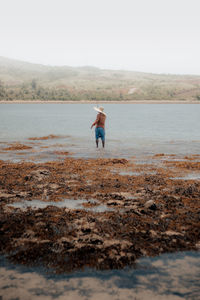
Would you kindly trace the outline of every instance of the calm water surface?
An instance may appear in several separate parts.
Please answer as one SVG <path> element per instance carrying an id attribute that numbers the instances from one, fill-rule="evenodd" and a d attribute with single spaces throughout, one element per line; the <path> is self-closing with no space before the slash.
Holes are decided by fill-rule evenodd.
<path id="1" fill-rule="evenodd" d="M 48 144 L 52 143 L 62 144 L 64 150 L 68 150 L 73 152 L 75 156 L 84 157 L 96 157 L 100 156 L 111 157 L 117 156 L 130 157 L 136 155 L 145 155 L 158 153 L 181 154 L 200 154 L 200 105 L 196 104 L 103 104 L 107 114 L 106 131 L 106 148 L 96 150 L 94 140 L 94 130 L 89 129 L 96 117 L 96 113 L 92 107 L 96 105 L 88 104 L 0 104 L 0 142 L 13 141 L 27 142 L 27 138 L 46 136 L 52 134 L 66 136 L 60 139 L 42 142 Z"/>
<path id="2" fill-rule="evenodd" d="M 0 257 L 0 295 L 2 300 L 11 299 L 19 299 L 23 300 L 32 299 L 53 299 L 66 300 L 64 299 L 83 300 L 100 300 L 104 299 L 113 300 L 152 300 L 187 300 L 200 300 L 200 285 L 199 281 L 200 275 L 200 252 L 183 252 L 176 254 L 166 254 L 153 258 L 142 258 L 136 262 L 135 268 L 129 268 L 122 270 L 103 271 L 85 270 L 69 274 L 59 275 L 48 273 L 40 268 L 29 268 L 8 263 L 5 258 Z"/>

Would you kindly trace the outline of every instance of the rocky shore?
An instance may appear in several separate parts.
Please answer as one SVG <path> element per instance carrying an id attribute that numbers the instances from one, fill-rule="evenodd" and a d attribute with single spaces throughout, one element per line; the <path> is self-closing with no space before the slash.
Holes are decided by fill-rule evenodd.
<path id="1" fill-rule="evenodd" d="M 200 180 L 197 180 L 200 173 L 200 155 L 192 156 L 179 159 L 172 155 L 159 154 L 151 158 L 149 162 L 140 163 L 135 159 L 77 159 L 68 157 L 60 161 L 44 163 L 37 163 L 27 162 L 15 163 L 0 161 L 0 233 L 1 239 L 0 248 L 1 254 L 5 254 L 11 261 L 28 265 L 43 265 L 57 272 L 69 272 L 86 267 L 93 267 L 97 269 L 117 269 L 133 265 L 136 259 L 143 256 L 155 256 L 162 253 L 189 250 L 198 250 L 200 246 Z"/>

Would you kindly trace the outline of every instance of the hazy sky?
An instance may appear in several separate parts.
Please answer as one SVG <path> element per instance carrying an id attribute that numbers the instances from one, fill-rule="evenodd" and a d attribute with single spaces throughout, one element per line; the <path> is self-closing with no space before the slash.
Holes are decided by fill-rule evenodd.
<path id="1" fill-rule="evenodd" d="M 200 74 L 200 0 L 0 0 L 0 56 L 4 56 L 42 64 L 79 66 L 88 65 L 96 66 L 101 68 L 124 69 L 157 73 L 175 73 Z"/>

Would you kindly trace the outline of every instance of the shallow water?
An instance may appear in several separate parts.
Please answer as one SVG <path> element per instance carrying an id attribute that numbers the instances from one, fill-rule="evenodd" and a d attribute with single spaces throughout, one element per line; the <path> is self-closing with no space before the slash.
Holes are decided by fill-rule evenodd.
<path id="1" fill-rule="evenodd" d="M 200 300 L 200 252 L 181 252 L 183 253 L 166 254 L 153 258 L 144 258 L 137 260 L 134 268 L 129 268 L 122 270 L 100 271 L 90 270 L 85 270 L 71 274 L 55 275 L 57 274 L 47 273 L 43 268 L 30 268 L 9 263 L 4 257 L 0 257 L 0 295 L 2 300 L 13 299 L 57 299 L 62 300 L 67 299 L 80 300 L 78 299 L 88 300 L 92 299 L 99 300 L 105 299 L 112 300 L 123 300 L 128 299 L 147 300 L 151 299 L 160 300 L 178 300 L 182 299 L 193 300 Z"/>
<path id="2" fill-rule="evenodd" d="M 32 146 L 40 153 L 40 160 L 50 160 L 59 156 L 52 152 L 56 149 L 73 152 L 73 156 L 84 157 L 130 157 L 134 155 L 151 155 L 156 153 L 179 154 L 183 155 L 188 154 L 199 154 L 200 144 L 200 105 L 196 104 L 103 104 L 107 113 L 106 130 L 106 148 L 96 150 L 94 140 L 94 130 L 89 129 L 97 114 L 93 109 L 94 104 L 0 104 L 0 143 L 0 151 L 4 146 L 4 142 L 10 142 L 19 141 L 22 143 L 28 143 L 32 142 L 27 138 L 46 136 L 52 134 L 61 136 L 59 138 L 51 140 L 39 141 L 33 141 L 36 146 Z M 0 158 L 5 157 L 19 161 L 28 155 L 17 156 L 13 151 L 8 154 L 4 154 L 0 153 Z M 52 146 L 48 149 L 42 149 L 41 146 Z M 28 156 L 38 156 L 38 153 L 32 153 Z M 56 144 L 61 144 L 58 147 L 50 148 Z"/>
<path id="3" fill-rule="evenodd" d="M 154 175 L 157 173 L 152 171 L 151 172 L 149 171 L 150 172 L 146 171 L 145 172 L 143 171 L 138 172 L 134 171 L 136 172 L 132 171 L 121 171 L 116 173 L 120 174 L 118 175 L 127 176 L 133 176 L 148 175 Z"/>
<path id="4" fill-rule="evenodd" d="M 80 199 L 76 200 L 72 199 L 65 199 L 62 201 L 55 202 L 51 201 L 46 201 L 36 200 L 28 201 L 26 200 L 21 202 L 17 202 L 7 205 L 16 208 L 21 208 L 19 209 L 25 210 L 29 208 L 34 209 L 45 208 L 48 206 L 55 206 L 61 208 L 78 209 L 90 211 L 99 212 L 112 211 L 112 209 L 107 207 L 108 206 L 100 204 L 96 201 L 92 199 L 93 200 Z M 83 205 L 89 203 L 96 205 L 94 206 L 88 207 Z"/>
<path id="5" fill-rule="evenodd" d="M 107 113 L 106 140 L 106 149 L 96 149 L 94 141 L 94 130 L 89 129 L 96 115 L 91 104 L 0 104 L 0 153 L 0 159 L 9 159 L 17 162 L 25 159 L 37 161 L 45 161 L 64 158 L 64 156 L 55 154 L 55 150 L 72 152 L 75 157 L 123 157 L 128 158 L 136 155 L 139 164 L 155 164 L 156 160 L 143 159 L 143 157 L 151 156 L 158 153 L 174 154 L 178 155 L 199 154 L 200 144 L 200 105 L 191 104 L 104 104 Z M 145 258 L 138 261 L 135 269 L 127 269 L 120 271 L 97 272 L 93 270 L 87 270 L 68 275 L 47 275 L 41 270 L 11 265 L 3 258 L 0 269 L 0 299 L 51 299 L 143 299 L 178 299 L 200 299 L 200 256 L 199 252 L 180 253 L 164 255 L 154 258 Z M 2 151 L 6 146 L 6 142 L 19 142 L 33 146 L 33 151 Z M 27 138 L 46 136 L 51 134 L 60 135 L 56 139 L 40 141 L 31 141 Z M 77 202 L 77 208 L 99 210 L 110 209 L 106 206 L 97 206 L 90 208 L 86 208 Z M 46 205 L 53 205 L 54 202 L 42 202 Z M 30 203 L 19 205 L 31 206 Z M 60 204 L 56 201 L 56 205 L 64 205 Z"/>
<path id="6" fill-rule="evenodd" d="M 170 179 L 177 180 L 200 180 L 200 174 L 196 174 L 193 173 L 189 174 L 188 174 L 184 176 L 180 177 L 173 177 Z"/>

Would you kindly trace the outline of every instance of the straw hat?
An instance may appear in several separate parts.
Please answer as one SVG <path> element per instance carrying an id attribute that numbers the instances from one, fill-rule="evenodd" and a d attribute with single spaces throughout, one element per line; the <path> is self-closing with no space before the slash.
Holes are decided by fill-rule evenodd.
<path id="1" fill-rule="evenodd" d="M 101 113 L 105 115 L 107 114 L 104 112 L 104 108 L 102 107 L 94 107 L 94 111 L 95 109 L 96 111 Z"/>

